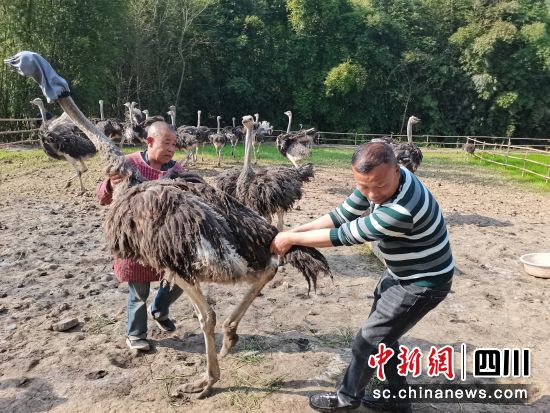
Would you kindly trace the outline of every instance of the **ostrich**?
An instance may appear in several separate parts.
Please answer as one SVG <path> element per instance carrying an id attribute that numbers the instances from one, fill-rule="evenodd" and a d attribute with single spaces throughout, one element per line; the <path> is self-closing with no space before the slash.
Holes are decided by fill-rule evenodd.
<path id="1" fill-rule="evenodd" d="M 272 133 L 273 129 L 269 122 L 265 121 L 259 122 L 259 114 L 255 112 L 254 117 L 255 117 L 254 128 L 256 132 L 253 138 L 252 144 L 253 146 L 254 164 L 257 164 L 257 160 L 259 157 L 259 149 L 262 142 L 264 142 L 266 136 L 270 135 Z"/>
<path id="2" fill-rule="evenodd" d="M 407 125 L 407 142 L 394 146 L 394 151 L 397 161 L 412 172 L 415 173 L 421 162 L 422 162 L 423 156 L 421 151 L 416 144 L 414 144 L 412 137 L 412 126 L 420 121 L 420 119 L 414 116 L 410 116 Z"/>
<path id="3" fill-rule="evenodd" d="M 137 102 L 133 101 L 128 106 L 129 110 L 128 116 L 132 121 L 133 124 L 139 124 L 146 120 L 146 115 L 141 110 L 136 107 L 137 106 Z M 128 102 L 124 105 L 128 105 Z"/>
<path id="4" fill-rule="evenodd" d="M 392 146 L 397 162 L 405 167 L 415 174 L 417 169 L 422 161 L 423 157 L 421 150 L 413 141 L 412 136 L 412 126 L 420 121 L 420 119 L 414 116 L 410 116 L 407 125 L 407 142 L 401 143 L 396 142 L 392 137 L 388 136 L 372 139 L 371 142 L 384 142 Z"/>
<path id="5" fill-rule="evenodd" d="M 149 115 L 149 111 L 146 109 L 141 112 L 145 115 L 145 120 L 139 124 L 143 127 L 147 128 L 153 123 L 159 121 L 163 121 L 165 120 L 163 116 L 158 115 L 152 116 Z"/>
<path id="6" fill-rule="evenodd" d="M 233 126 L 231 130 L 233 139 L 231 139 L 231 135 L 229 135 L 230 142 L 232 147 L 232 157 L 235 158 L 235 150 L 237 145 L 239 141 L 243 139 L 244 137 L 243 127 L 241 126 L 236 126 L 236 118 L 232 116 L 232 122 Z"/>
<path id="7" fill-rule="evenodd" d="M 470 154 L 474 154 L 475 150 L 475 143 L 470 143 L 468 142 L 463 145 L 463 149 L 466 153 Z"/>
<path id="8" fill-rule="evenodd" d="M 241 282 L 252 284 L 242 301 L 223 323 L 224 336 L 220 356 L 225 356 L 238 341 L 237 328 L 246 311 L 265 285 L 276 275 L 279 259 L 270 253 L 269 246 L 278 231 L 257 214 L 229 196 L 212 188 L 198 176 L 187 173 L 173 173 L 166 179 L 147 181 L 128 164 L 121 151 L 84 116 L 70 96 L 68 85 L 40 55 L 30 52 L 21 52 L 4 62 L 38 82 L 49 100 L 56 100 L 70 118 L 96 144 L 108 174 L 116 173 L 126 178 L 115 188 L 113 202 L 107 212 L 104 227 L 108 245 L 115 256 L 136 260 L 152 267 L 163 274 L 167 280 L 178 285 L 186 292 L 194 307 L 204 335 L 206 351 L 206 372 L 203 378 L 183 386 L 184 392 L 200 392 L 199 398 L 207 397 L 221 376 L 216 354 L 214 330 L 217 316 L 201 291 L 201 283 L 209 282 L 227 284 Z M 283 259 L 298 269 L 315 285 L 318 272 L 330 273 L 325 257 L 315 248 L 293 247 Z"/>
<path id="9" fill-rule="evenodd" d="M 123 136 L 123 132 L 124 128 L 122 123 L 115 119 L 105 119 L 103 110 L 104 102 L 103 100 L 99 100 L 100 114 L 100 121 L 97 122 L 96 125 L 102 132 L 112 140 L 118 139 L 122 143 Z"/>
<path id="10" fill-rule="evenodd" d="M 288 124 L 286 133 L 283 133 L 277 136 L 276 141 L 276 145 L 279 152 L 284 156 L 289 159 L 294 166 L 298 168 L 298 162 L 303 159 L 311 156 L 311 148 L 314 140 L 318 134 L 315 130 L 315 128 L 311 128 L 306 130 L 301 129 L 297 132 L 291 132 L 292 113 L 290 110 L 283 113 L 288 116 Z"/>
<path id="11" fill-rule="evenodd" d="M 44 152 L 51 158 L 57 160 L 65 160 L 69 162 L 77 173 L 67 181 L 66 187 L 69 187 L 71 182 L 74 178 L 78 177 L 80 182 L 81 192 L 85 192 L 81 175 L 88 170 L 84 161 L 96 154 L 96 149 L 92 142 L 85 136 L 65 114 L 55 119 L 51 120 L 47 119 L 45 107 L 41 98 L 36 98 L 29 103 L 38 106 L 42 119 L 42 123 L 39 132 L 39 139 Z M 76 166 L 78 162 L 81 167 Z"/>
<path id="12" fill-rule="evenodd" d="M 238 145 L 239 138 L 235 132 L 236 127 L 235 124 L 235 117 L 233 117 L 232 120 L 233 126 L 227 126 L 222 129 L 224 130 L 222 130 L 226 137 L 226 140 L 231 144 L 232 150 L 231 156 L 235 159 L 235 150 L 237 143 Z"/>
<path id="13" fill-rule="evenodd" d="M 128 112 L 126 115 L 126 119 L 123 138 L 121 142 L 121 148 L 124 141 L 131 142 L 129 143 L 140 142 L 141 144 L 145 144 L 147 136 L 146 129 L 142 126 L 146 119 L 146 115 L 140 110 L 135 108 L 136 102 L 131 103 L 127 102 L 123 105 L 128 108 Z"/>
<path id="14" fill-rule="evenodd" d="M 220 167 L 221 165 L 221 151 L 227 142 L 227 137 L 225 133 L 223 133 L 220 126 L 221 116 L 217 116 L 217 132 L 210 135 L 210 140 L 214 146 L 216 151 L 217 159 L 218 159 L 217 166 Z"/>
<path id="15" fill-rule="evenodd" d="M 308 164 L 298 168 L 288 167 L 278 167 L 262 168 L 255 172 L 250 165 L 250 160 L 254 129 L 252 117 L 244 117 L 243 122 L 246 131 L 245 144 L 245 155 L 243 168 L 233 168 L 225 170 L 214 178 L 215 185 L 228 194 L 235 197 L 241 202 L 261 215 L 270 223 L 274 214 L 278 217 L 277 229 L 282 230 L 284 223 L 284 213 L 290 210 L 293 206 L 302 196 L 303 183 L 313 177 L 313 164 Z"/>
<path id="16" fill-rule="evenodd" d="M 195 150 L 197 146 L 196 129 L 195 127 L 183 125 L 177 128 L 175 119 L 176 117 L 175 106 L 170 106 L 169 111 L 166 113 L 170 115 L 172 128 L 176 131 L 176 145 L 179 150 L 184 149 L 187 153 L 186 160 L 185 164 L 192 163 L 193 165 L 196 164 Z"/>
<path id="17" fill-rule="evenodd" d="M 210 141 L 209 137 L 211 132 L 209 128 L 205 126 L 200 125 L 202 111 L 198 109 L 197 114 L 197 130 L 196 135 L 198 143 L 202 145 L 201 157 L 201 161 L 204 162 L 204 145 Z M 198 156 L 198 145 L 197 148 L 196 159 Z"/>

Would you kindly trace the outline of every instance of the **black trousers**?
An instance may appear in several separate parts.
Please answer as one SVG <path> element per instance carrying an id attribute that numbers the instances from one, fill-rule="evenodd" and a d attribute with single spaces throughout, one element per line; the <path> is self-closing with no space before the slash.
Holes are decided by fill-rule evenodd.
<path id="1" fill-rule="evenodd" d="M 370 315 L 356 336 L 352 348 L 352 359 L 347 369 L 338 393 L 340 401 L 346 404 L 356 404 L 364 394 L 365 388 L 373 375 L 375 369 L 368 365 L 369 356 L 378 352 L 378 345 L 382 343 L 394 350 L 394 354 L 388 361 L 384 368 L 385 375 L 389 386 L 406 384 L 406 379 L 397 373 L 399 346 L 398 340 L 431 310 L 437 306 L 447 295 L 452 284 L 452 280 L 440 286 L 434 287 L 423 287 L 393 279 L 385 270 L 374 292 L 374 300 Z"/>

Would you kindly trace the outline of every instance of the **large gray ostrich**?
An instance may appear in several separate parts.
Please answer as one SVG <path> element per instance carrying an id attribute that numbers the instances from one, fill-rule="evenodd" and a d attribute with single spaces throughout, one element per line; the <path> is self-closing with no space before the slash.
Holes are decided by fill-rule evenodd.
<path id="1" fill-rule="evenodd" d="M 304 182 L 308 182 L 313 176 L 313 164 L 307 164 L 298 168 L 288 167 L 279 167 L 261 168 L 255 172 L 250 165 L 250 161 L 254 131 L 253 117 L 243 117 L 243 124 L 246 130 L 245 143 L 245 153 L 243 169 L 233 168 L 223 171 L 214 178 L 215 185 L 264 217 L 271 224 L 273 214 L 278 216 L 277 229 L 282 230 L 284 223 L 284 213 L 290 210 L 293 206 L 302 196 L 302 189 Z"/>
<path id="2" fill-rule="evenodd" d="M 252 143 L 254 159 L 254 164 L 256 164 L 259 157 L 259 150 L 262 142 L 264 142 L 266 137 L 272 134 L 273 128 L 269 122 L 265 121 L 259 122 L 259 113 L 254 114 L 255 119 L 254 126 L 255 132 Z"/>
<path id="3" fill-rule="evenodd" d="M 41 56 L 31 52 L 20 52 L 5 62 L 24 75 L 33 77 L 40 85 L 49 100 L 56 100 L 71 119 L 95 143 L 108 174 L 116 173 L 127 178 L 114 190 L 113 201 L 107 212 L 104 227 L 108 245 L 115 256 L 134 260 L 150 266 L 163 274 L 168 281 L 175 283 L 185 291 L 192 302 L 204 334 L 207 361 L 205 376 L 195 382 L 184 385 L 182 390 L 188 392 L 200 392 L 199 398 L 208 396 L 221 375 L 216 354 L 214 333 L 217 316 L 201 292 L 201 282 L 229 284 L 244 282 L 252 285 L 241 302 L 223 323 L 224 336 L 220 356 L 224 356 L 238 342 L 237 327 L 247 309 L 263 288 L 274 276 L 278 267 L 278 259 L 270 253 L 269 246 L 278 231 L 257 214 L 229 196 L 217 191 L 195 174 L 174 174 L 166 179 L 147 182 L 137 171 L 132 169 L 120 150 L 107 139 L 79 110 L 70 96 L 68 85 Z M 329 273 L 328 265 L 323 255 L 315 249 L 296 247 L 283 258 L 302 272 L 308 281 L 315 283 L 318 272 Z"/>
<path id="4" fill-rule="evenodd" d="M 276 145 L 279 152 L 288 159 L 290 160 L 295 167 L 299 167 L 298 162 L 306 158 L 311 156 L 311 150 L 314 139 L 316 138 L 318 134 L 314 127 L 306 130 L 302 130 L 295 132 L 291 132 L 292 113 L 290 110 L 283 113 L 288 116 L 288 124 L 286 133 L 283 133 L 277 136 L 276 141 Z"/>
<path id="5" fill-rule="evenodd" d="M 221 129 L 220 123 L 221 121 L 221 116 L 217 116 L 217 131 L 210 135 L 210 139 L 215 148 L 217 157 L 217 166 L 220 167 L 221 165 L 221 151 L 227 142 L 227 137 L 225 133 Z"/>
<path id="6" fill-rule="evenodd" d="M 110 118 L 106 119 L 104 116 L 104 101 L 99 99 L 100 116 L 100 120 L 95 125 L 107 136 L 112 140 L 118 140 L 122 143 L 124 128 L 123 123 L 116 119 Z"/>
<path id="7" fill-rule="evenodd" d="M 181 150 L 185 150 L 187 154 L 185 164 L 193 163 L 193 165 L 196 163 L 195 150 L 198 144 L 196 136 L 196 128 L 191 126 L 187 126 L 183 125 L 177 128 L 176 125 L 176 115 L 175 106 L 170 106 L 169 111 L 166 113 L 170 115 L 172 128 L 176 131 L 176 144 L 177 148 Z"/>
<path id="8" fill-rule="evenodd" d="M 88 170 L 84 161 L 96 154 L 96 149 L 93 143 L 80 131 L 66 114 L 52 120 L 47 120 L 45 106 L 41 98 L 36 98 L 29 103 L 37 106 L 40 111 L 42 119 L 42 123 L 38 132 L 41 145 L 45 153 L 51 158 L 57 160 L 65 160 L 69 162 L 77 173 L 67 181 L 66 186 L 67 188 L 73 179 L 78 177 L 80 182 L 81 191 L 85 192 L 82 180 L 82 174 Z"/>

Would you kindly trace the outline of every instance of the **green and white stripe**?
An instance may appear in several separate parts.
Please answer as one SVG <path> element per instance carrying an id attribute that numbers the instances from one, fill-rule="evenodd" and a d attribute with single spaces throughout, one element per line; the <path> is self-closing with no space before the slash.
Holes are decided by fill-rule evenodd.
<path id="1" fill-rule="evenodd" d="M 329 214 L 336 228 L 331 229 L 330 235 L 333 245 L 350 245 L 379 240 L 379 247 L 391 276 L 404 280 L 428 281 L 425 285 L 439 284 L 451 278 L 454 271 L 454 262 L 451 251 L 445 222 L 437 202 L 425 186 L 419 181 L 417 177 L 406 169 L 401 167 L 400 185 L 396 195 L 382 205 L 373 204 L 357 189 L 339 206 Z M 363 216 L 369 210 L 369 215 Z"/>

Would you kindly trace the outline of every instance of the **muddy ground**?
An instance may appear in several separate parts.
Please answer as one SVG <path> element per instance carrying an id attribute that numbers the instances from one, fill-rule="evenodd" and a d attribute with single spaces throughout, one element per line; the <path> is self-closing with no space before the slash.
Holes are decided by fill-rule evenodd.
<path id="1" fill-rule="evenodd" d="M 240 325 L 240 343 L 221 363 L 222 376 L 212 396 L 205 400 L 169 396 L 178 385 L 199 377 L 204 370 L 203 338 L 188 298 L 182 296 L 172 307 L 171 315 L 178 327 L 175 333 L 164 333 L 150 320 L 151 352 L 135 355 L 125 345 L 127 286 L 114 280 L 109 253 L 104 246 L 101 225 L 106 209 L 97 204 L 93 189 L 103 177 L 98 159 L 93 159 L 84 180 L 89 192 L 79 196 L 76 186 L 65 190 L 64 181 L 71 172 L 67 163 L 57 162 L 0 166 L 0 411 L 13 412 L 170 412 L 175 411 L 206 412 L 308 412 L 308 394 L 336 388 L 349 358 L 351 340 L 371 308 L 374 288 L 381 273 L 381 265 L 364 246 L 324 249 L 335 279 L 321 278 L 316 294 L 307 295 L 306 281 L 292 268 L 284 268 L 254 302 Z M 457 268 L 451 295 L 404 337 L 403 344 L 420 347 L 426 356 L 431 346 L 453 345 L 457 351 L 463 342 L 472 350 L 477 347 L 532 348 L 532 376 L 515 381 L 534 384 L 534 402 L 529 406 L 502 406 L 491 404 L 414 404 L 415 412 L 550 412 L 549 312 L 550 280 L 526 276 L 517 257 L 525 253 L 550 250 L 550 196 L 505 180 L 477 167 L 448 167 L 433 162 L 423 164 L 417 173 L 441 204 L 448 226 Z M 352 176 L 347 169 L 319 168 L 298 208 L 287 216 L 288 225 L 300 224 L 331 210 L 353 189 Z M 208 286 L 204 287 L 221 321 L 244 292 L 244 286 Z M 53 322 L 76 316 L 80 325 L 63 333 L 47 329 Z M 208 179 L 219 171 L 211 159 L 197 169 Z M 410 382 L 431 383 L 425 372 Z M 457 357 L 455 373 L 460 377 L 460 361 Z M 218 327 L 217 341 L 219 349 L 221 335 Z M 467 380 L 472 383 L 470 363 Z"/>

